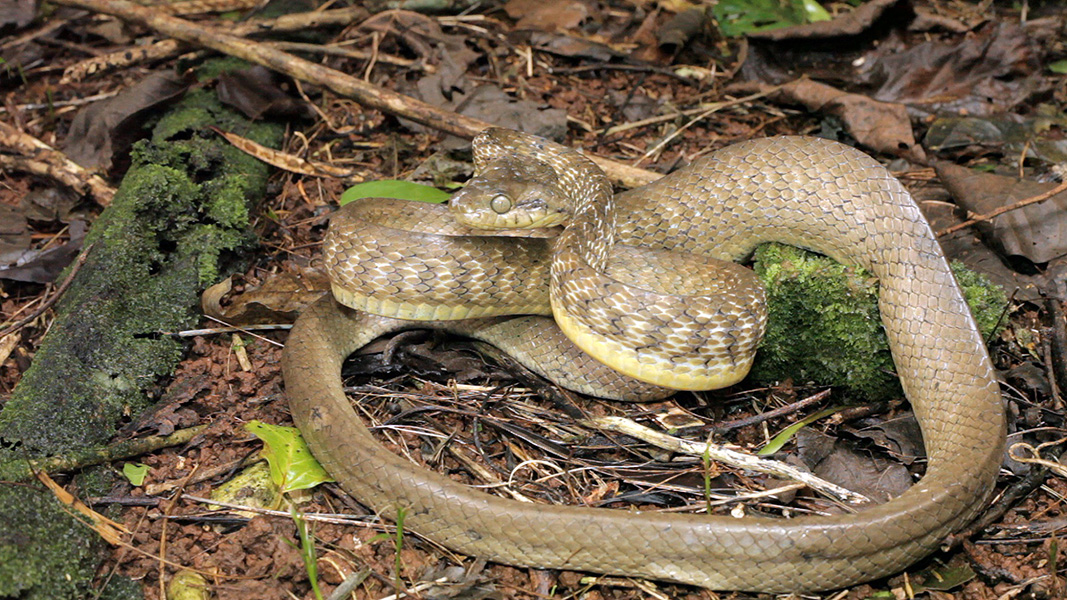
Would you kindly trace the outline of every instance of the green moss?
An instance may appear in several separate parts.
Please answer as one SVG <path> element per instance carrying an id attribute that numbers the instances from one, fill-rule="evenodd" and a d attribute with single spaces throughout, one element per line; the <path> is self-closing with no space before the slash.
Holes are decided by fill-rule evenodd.
<path id="1" fill-rule="evenodd" d="M 264 193 L 268 167 L 234 148 L 207 127 L 212 125 L 227 127 L 264 144 L 278 143 L 282 127 L 251 123 L 221 105 L 211 93 L 200 90 L 190 94 L 159 120 L 151 139 L 136 144 L 132 154 L 132 165 L 110 206 L 94 224 L 86 242 L 93 245 L 92 253 L 58 306 L 59 317 L 16 391 L 0 413 L 0 437 L 35 456 L 98 444 L 108 438 L 118 417 L 143 410 L 161 375 L 168 374 L 183 354 L 182 342 L 158 334 L 195 326 L 199 291 L 218 280 L 221 260 L 251 245 L 249 201 Z"/>
<path id="2" fill-rule="evenodd" d="M 219 75 L 232 71 L 246 69 L 252 66 L 252 63 L 233 57 L 219 57 L 205 62 L 197 67 L 195 72 L 197 80 L 201 82 L 209 81 L 213 81 L 219 77 Z"/>
<path id="3" fill-rule="evenodd" d="M 997 337 L 1007 325 L 1006 310 L 1008 306 L 1008 301 L 1005 289 L 995 284 L 985 275 L 972 270 L 961 262 L 957 261 L 951 261 L 950 266 L 961 288 L 984 339 L 991 340 Z"/>
<path id="4" fill-rule="evenodd" d="M 844 266 L 826 257 L 786 245 L 766 244 L 757 248 L 755 270 L 767 289 L 769 317 L 768 329 L 751 374 L 752 380 L 768 383 L 788 378 L 839 387 L 847 394 L 861 399 L 878 400 L 899 396 L 902 392 L 894 373 L 894 367 L 877 306 L 877 282 L 872 274 L 861 268 Z M 988 336 L 1006 305 L 1003 290 L 961 265 L 954 269 L 984 335 Z"/>
<path id="5" fill-rule="evenodd" d="M 252 123 L 221 105 L 206 89 L 192 92 L 159 120 L 151 139 L 137 143 L 131 156 L 131 166 L 112 203 L 95 223 L 86 240 L 93 250 L 57 307 L 57 316 L 26 374 L 0 412 L 0 465 L 26 457 L 57 454 L 101 444 L 114 435 L 115 425 L 124 417 L 144 410 L 183 355 L 184 343 L 164 334 L 197 325 L 200 290 L 217 280 L 225 259 L 251 246 L 249 207 L 265 192 L 268 167 L 234 148 L 208 127 L 217 126 L 270 146 L 277 146 L 284 128 L 266 123 Z M 99 540 L 89 529 L 71 520 L 51 497 L 32 487 L 0 485 L 0 597 L 63 599 L 89 597 Z M 111 485 L 101 470 L 80 482 L 85 493 L 101 493 Z M 102 598 L 137 598 L 138 586 L 128 581 L 103 591 Z"/>
<path id="6" fill-rule="evenodd" d="M 96 535 L 86 535 L 87 527 L 69 515 L 51 493 L 35 488 L 0 485 L 0 597 L 24 600 L 57 600 L 86 598 L 89 591 L 87 583 L 91 580 L 95 570 L 96 554 L 103 546 Z"/>

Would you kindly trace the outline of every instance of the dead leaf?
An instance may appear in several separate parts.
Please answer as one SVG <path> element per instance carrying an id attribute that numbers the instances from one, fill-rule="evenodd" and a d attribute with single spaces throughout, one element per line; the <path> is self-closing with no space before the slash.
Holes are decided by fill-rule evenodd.
<path id="1" fill-rule="evenodd" d="M 937 239 L 948 258 L 960 261 L 973 270 L 986 275 L 996 284 L 1000 286 L 1018 301 L 1042 301 L 1044 297 L 1042 291 L 1051 279 L 1051 275 L 1047 272 L 1030 275 L 1021 274 L 1008 267 L 1003 259 L 980 239 L 972 229 L 963 229 Z M 942 199 L 932 202 L 919 201 L 923 212 L 935 233 L 958 224 L 963 220 L 957 213 L 959 209 L 948 203 L 948 198 Z"/>
<path id="2" fill-rule="evenodd" d="M 561 140 L 567 131 L 566 110 L 552 108 L 544 104 L 528 100 L 520 100 L 508 95 L 495 85 L 481 85 L 469 93 L 453 92 L 451 99 L 445 98 L 434 79 L 433 75 L 418 81 L 417 94 L 425 102 L 452 109 L 461 114 L 489 122 L 495 125 L 523 131 L 554 140 Z M 422 126 L 411 124 L 410 126 L 417 129 Z"/>
<path id="3" fill-rule="evenodd" d="M 691 39 L 702 34 L 712 26 L 711 18 L 707 11 L 701 8 L 693 8 L 676 14 L 666 21 L 656 32 L 656 39 L 659 46 L 674 49 L 685 47 Z"/>
<path id="4" fill-rule="evenodd" d="M 911 476 L 902 464 L 854 450 L 847 443 L 805 427 L 796 434 L 798 454 L 815 475 L 866 496 L 875 502 L 881 503 L 898 496 L 911 487 Z"/>
<path id="5" fill-rule="evenodd" d="M 50 489 L 59 501 L 69 506 L 88 519 L 92 529 L 106 541 L 111 544 L 116 546 L 121 544 L 123 534 L 128 534 L 129 530 L 122 524 L 111 520 L 90 508 L 63 488 L 42 471 L 37 473 L 37 479 Z"/>
<path id="6" fill-rule="evenodd" d="M 1067 191 L 1038 203 L 1005 213 L 987 222 L 980 222 L 976 226 L 991 243 L 1005 256 L 1022 256 L 1034 263 L 1041 264 L 1067 254 Z M 935 164 L 936 172 L 959 206 L 975 214 L 982 214 L 1046 192 L 1056 187 L 1055 184 L 1040 183 L 978 171 L 945 162 L 939 162 Z"/>
<path id="7" fill-rule="evenodd" d="M 251 119 L 258 120 L 265 117 L 314 118 L 314 112 L 301 97 L 285 93 L 290 84 L 289 79 L 276 72 L 257 65 L 250 68 L 227 72 L 219 76 L 216 88 L 216 92 L 220 101 L 237 109 Z"/>
<path id="8" fill-rule="evenodd" d="M 0 367 L 4 364 L 18 345 L 21 338 L 20 334 L 17 332 L 13 332 L 0 337 Z"/>
<path id="9" fill-rule="evenodd" d="M 36 250 L 25 252 L 16 265 L 0 269 L 0 279 L 36 283 L 50 283 L 55 281 L 63 270 L 71 263 L 81 250 L 86 230 L 86 222 L 79 220 L 73 220 L 70 225 L 70 239 L 66 243 L 40 251 Z"/>
<path id="10" fill-rule="evenodd" d="M 142 123 L 159 112 L 160 107 L 173 101 L 183 95 L 189 84 L 186 80 L 168 72 L 156 72 L 113 97 L 93 103 L 80 110 L 73 120 L 63 148 L 68 157 L 85 168 L 106 171 L 111 168 L 114 156 L 125 152 L 142 134 Z"/>
<path id="11" fill-rule="evenodd" d="M 860 438 L 868 439 L 907 465 L 911 465 L 915 461 L 926 456 L 920 429 L 914 414 L 909 412 L 890 419 L 869 420 L 860 428 L 849 428 L 845 430 Z"/>
<path id="12" fill-rule="evenodd" d="M 533 29 L 545 31 L 563 31 L 577 28 L 589 15 L 589 9 L 587 5 L 579 0 L 510 0 L 503 6 L 508 16 L 518 21 L 515 26 L 518 29 Z"/>
<path id="13" fill-rule="evenodd" d="M 20 202 L 20 208 L 28 219 L 35 221 L 45 221 L 49 222 L 56 221 L 68 223 L 72 220 L 72 210 L 79 204 L 81 197 L 72 190 L 64 186 L 62 187 L 51 187 L 35 188 L 23 196 Z"/>
<path id="14" fill-rule="evenodd" d="M 903 105 L 876 101 L 862 95 L 844 92 L 831 86 L 806 79 L 801 79 L 782 86 L 781 93 L 788 98 L 805 106 L 809 109 L 835 115 L 843 121 L 850 135 L 861 144 L 882 153 L 904 157 L 913 162 L 925 163 L 926 157 L 922 147 L 916 144 L 907 112 Z"/>
<path id="15" fill-rule="evenodd" d="M 600 62 L 606 62 L 612 59 L 620 59 L 625 57 L 626 55 L 613 49 L 608 45 L 560 32 L 536 32 L 518 32 L 509 36 L 509 40 L 520 43 L 524 41 L 536 50 L 568 58 L 585 59 Z"/>
<path id="16" fill-rule="evenodd" d="M 0 266 L 10 265 L 20 259 L 30 247 L 32 239 L 25 216 L 21 210 L 4 204 L 0 204 Z"/>
<path id="17" fill-rule="evenodd" d="M 937 118 L 930 126 L 924 139 L 925 148 L 936 151 L 978 148 L 994 150 L 1012 159 L 1018 160 L 1025 153 L 1025 159 L 1034 159 L 1052 164 L 1067 163 L 1067 140 L 1063 139 L 1062 132 L 1067 129 L 1067 118 L 1060 114 L 1040 114 L 1046 111 L 1045 106 L 1039 106 L 1036 116 L 1026 117 L 1014 114 L 1004 114 L 987 117 L 961 117 L 949 116 Z"/>
<path id="18" fill-rule="evenodd" d="M 437 67 L 434 76 L 443 94 L 447 95 L 465 79 L 467 67 L 481 56 L 466 46 L 466 38 L 462 36 L 445 34 L 436 21 L 424 15 L 409 11 L 391 10 L 382 12 L 369 18 L 360 25 L 360 29 L 380 32 L 395 35 L 426 62 Z"/>
<path id="19" fill-rule="evenodd" d="M 324 272 L 310 268 L 296 268 L 296 272 L 279 272 L 267 278 L 260 287 L 246 291 L 232 298 L 229 305 L 223 306 L 222 299 L 231 291 L 232 281 L 227 279 L 205 290 L 201 298 L 202 309 L 204 313 L 230 324 L 242 325 L 268 323 L 292 322 L 302 310 L 329 290 L 329 281 Z"/>
<path id="20" fill-rule="evenodd" d="M 0 0 L 0 31 L 12 25 L 14 29 L 21 29 L 32 23 L 36 16 L 37 12 L 37 0 Z"/>
<path id="21" fill-rule="evenodd" d="M 1036 42 L 1029 37 L 1025 28 L 1013 22 L 1002 20 L 983 27 L 977 34 L 948 41 L 933 40 L 903 50 L 897 44 L 883 44 L 876 47 L 864 57 L 865 78 L 879 87 L 872 95 L 877 100 L 902 103 L 927 113 L 947 113 L 976 116 L 1006 112 L 1032 95 L 1048 86 L 1041 73 L 1041 58 L 1043 54 Z"/>

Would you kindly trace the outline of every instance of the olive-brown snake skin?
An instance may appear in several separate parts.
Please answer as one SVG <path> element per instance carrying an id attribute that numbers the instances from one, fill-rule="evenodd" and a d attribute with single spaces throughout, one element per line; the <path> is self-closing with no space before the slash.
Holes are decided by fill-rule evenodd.
<path id="1" fill-rule="evenodd" d="M 989 496 L 1002 458 L 1006 424 L 999 392 L 985 347 L 934 236 L 906 189 L 875 160 L 849 147 L 819 139 L 790 137 L 755 140 L 724 148 L 652 184 L 616 197 L 615 240 L 628 245 L 675 249 L 725 260 L 743 259 L 759 242 L 780 241 L 822 252 L 842 262 L 867 267 L 880 279 L 880 310 L 900 379 L 920 423 L 929 460 L 924 478 L 900 497 L 856 514 L 785 519 L 654 513 L 523 503 L 489 495 L 415 465 L 383 448 L 365 428 L 345 397 L 339 375 L 344 357 L 379 334 L 402 327 L 402 322 L 352 311 L 324 298 L 298 318 L 286 346 L 282 367 L 293 416 L 316 456 L 349 493 L 390 519 L 403 507 L 406 527 L 454 550 L 508 564 L 647 577 L 719 589 L 782 592 L 833 589 L 898 572 L 937 547 L 940 541 L 971 519 Z M 542 326 L 498 319 L 437 325 L 462 329 L 495 343 L 549 346 Z"/>

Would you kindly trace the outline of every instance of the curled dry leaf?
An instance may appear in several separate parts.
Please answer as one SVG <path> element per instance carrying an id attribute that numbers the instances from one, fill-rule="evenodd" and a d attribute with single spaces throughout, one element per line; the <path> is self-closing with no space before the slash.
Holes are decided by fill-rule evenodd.
<path id="1" fill-rule="evenodd" d="M 814 475 L 865 496 L 875 502 L 881 503 L 898 496 L 911 487 L 911 476 L 902 464 L 855 450 L 847 443 L 809 428 L 804 428 L 797 432 L 797 445 L 799 457 L 811 470 Z"/>
<path id="2" fill-rule="evenodd" d="M 271 274 L 260 287 L 250 290 L 230 299 L 230 304 L 223 306 L 223 299 L 232 291 L 232 279 L 228 278 L 205 290 L 201 298 L 202 309 L 205 314 L 235 325 L 290 322 L 307 306 L 329 290 L 329 281 L 323 272 L 310 268 L 298 268 L 293 272 L 283 272 Z"/>
<path id="3" fill-rule="evenodd" d="M 844 92 L 831 86 L 806 79 L 801 79 L 783 86 L 780 93 L 788 98 L 805 106 L 809 109 L 835 115 L 843 121 L 849 133 L 861 144 L 877 151 L 906 158 L 914 162 L 924 163 L 927 157 L 921 146 L 916 144 L 906 109 L 903 105 L 877 101 L 862 95 Z"/>
<path id="4" fill-rule="evenodd" d="M 251 119 L 261 119 L 265 117 L 310 118 L 314 117 L 314 112 L 302 98 L 286 93 L 286 87 L 290 85 L 289 80 L 281 74 L 257 65 L 249 68 L 224 73 L 219 76 L 216 91 L 220 101 L 237 109 Z"/>
<path id="5" fill-rule="evenodd" d="M 983 27 L 976 35 L 957 38 L 949 42 L 929 41 L 903 50 L 895 44 L 881 44 L 865 56 L 866 78 L 879 86 L 872 96 L 878 100 L 905 104 L 914 110 L 929 113 L 967 114 L 972 116 L 996 114 L 1007 111 L 1048 86 L 1041 73 L 1041 49 L 1021 25 L 1005 21 Z"/>
<path id="6" fill-rule="evenodd" d="M 1054 195 L 1047 200 L 1004 213 L 988 222 L 981 222 L 976 225 L 988 240 L 1005 256 L 1022 256 L 1034 263 L 1046 263 L 1067 253 L 1067 192 Z M 1050 191 L 1057 185 L 1022 180 L 1012 177 L 980 172 L 950 163 L 938 162 L 935 166 L 936 172 L 959 206 L 974 214 L 983 214 Z"/>

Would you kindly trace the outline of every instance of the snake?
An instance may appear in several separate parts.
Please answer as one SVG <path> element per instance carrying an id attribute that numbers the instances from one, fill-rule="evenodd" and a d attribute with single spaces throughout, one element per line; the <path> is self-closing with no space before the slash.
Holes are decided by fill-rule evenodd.
<path id="1" fill-rule="evenodd" d="M 1007 418 L 986 347 L 936 239 L 909 192 L 879 162 L 853 147 L 819 138 L 789 136 L 755 139 L 718 149 L 645 186 L 617 194 L 583 162 L 582 154 L 526 134 L 491 128 L 474 140 L 478 176 L 523 168 L 496 161 L 507 156 L 536 165 L 521 185 L 485 176 L 452 211 L 367 203 L 352 209 L 366 225 L 355 242 L 339 211 L 324 245 L 343 258 L 357 245 L 370 244 L 369 257 L 333 269 L 354 279 L 372 278 L 371 290 L 323 297 L 299 316 L 287 341 L 281 364 L 292 416 L 316 457 L 346 491 L 388 519 L 402 511 L 404 527 L 456 551 L 505 564 L 641 577 L 725 590 L 785 593 L 835 589 L 901 572 L 975 518 L 992 491 L 1004 451 Z M 879 310 L 901 384 L 919 423 L 928 457 L 924 476 L 896 499 L 849 514 L 784 518 L 691 514 L 523 503 L 474 489 L 397 456 L 374 439 L 345 396 L 339 373 L 346 356 L 385 332 L 428 325 L 482 339 L 523 357 L 536 371 L 562 377 L 561 385 L 621 399 L 661 398 L 675 388 L 700 387 L 694 363 L 714 363 L 683 330 L 680 343 L 667 326 L 627 342 L 629 293 L 663 299 L 677 283 L 685 300 L 665 309 L 684 319 L 689 295 L 714 295 L 693 282 L 703 271 L 643 284 L 649 270 L 676 262 L 697 269 L 701 260 L 733 262 L 747 258 L 758 244 L 775 241 L 799 246 L 872 271 L 879 282 Z M 558 234 L 528 237 L 470 228 L 463 215 L 478 211 L 505 214 L 515 207 L 533 209 L 530 223 L 564 228 Z M 713 312 L 703 331 L 722 332 L 720 345 L 740 346 L 729 322 L 759 292 L 748 292 Z M 669 363 L 679 379 L 659 379 L 641 364 L 650 339 L 667 339 L 666 355 L 651 360 Z M 484 306 L 510 295 L 531 300 L 531 316 L 505 317 Z M 443 279 L 447 308 L 419 306 L 418 296 Z M 571 204 L 564 219 L 553 216 L 555 200 L 530 182 L 558 191 Z M 451 282 L 453 262 L 478 264 L 470 282 Z M 622 370 L 609 365 L 620 347 Z M 654 315 L 636 324 L 639 329 L 657 323 Z M 611 266 L 621 258 L 635 268 Z"/>

